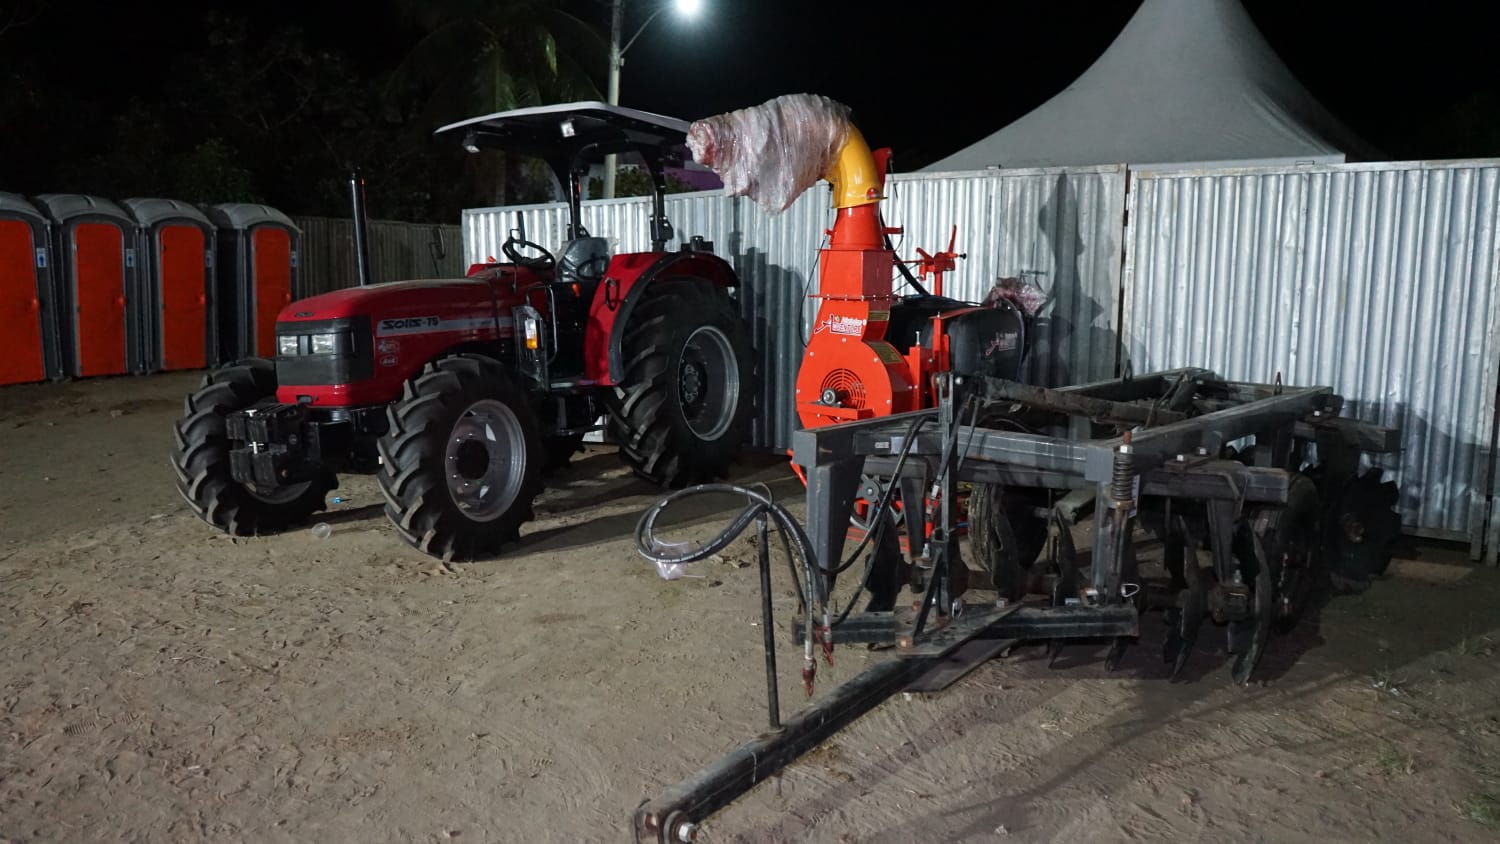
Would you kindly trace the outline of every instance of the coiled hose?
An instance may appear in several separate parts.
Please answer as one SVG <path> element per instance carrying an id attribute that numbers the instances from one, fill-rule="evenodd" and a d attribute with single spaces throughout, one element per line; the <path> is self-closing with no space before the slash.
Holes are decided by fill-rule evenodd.
<path id="1" fill-rule="evenodd" d="M 799 591 L 799 602 L 804 609 L 807 605 L 807 595 L 817 595 L 812 563 L 814 556 L 806 531 L 787 510 L 773 499 L 768 492 L 728 483 L 714 483 L 691 486 L 672 493 L 659 500 L 646 511 L 638 522 L 635 533 L 637 552 L 652 562 L 667 565 L 700 561 L 724 550 L 759 517 L 766 515 L 773 521 L 780 537 Z M 738 495 L 750 502 L 720 533 L 700 544 L 664 541 L 655 536 L 654 530 L 658 520 L 670 506 L 687 498 L 709 494 Z"/>
<path id="2" fill-rule="evenodd" d="M 798 584 L 799 608 L 804 613 L 807 659 L 811 660 L 811 646 L 814 639 L 813 618 L 809 598 L 815 599 L 820 616 L 828 617 L 826 595 L 819 587 L 813 565 L 814 555 L 810 540 L 801 524 L 766 492 L 728 483 L 716 483 L 692 486 L 665 496 L 646 511 L 638 522 L 635 534 L 637 551 L 647 559 L 659 564 L 677 564 L 701 561 L 725 549 L 753 522 L 768 517 L 775 525 L 787 554 L 794 582 Z M 724 529 L 704 543 L 668 542 L 658 539 L 654 533 L 656 522 L 671 505 L 687 498 L 707 494 L 729 494 L 745 498 L 750 502 Z M 797 576 L 800 564 L 801 579 Z"/>
<path id="3" fill-rule="evenodd" d="M 701 561 L 728 548 L 756 519 L 769 518 L 776 527 L 798 592 L 799 610 L 805 614 L 807 642 L 811 642 L 814 615 L 822 616 L 825 627 L 834 625 L 828 605 L 829 596 L 818 580 L 819 562 L 804 528 L 769 492 L 727 483 L 715 483 L 692 486 L 667 495 L 648 508 L 638 522 L 635 533 L 637 552 L 659 566 Z M 688 498 L 708 494 L 728 494 L 747 499 L 748 505 L 718 533 L 701 544 L 663 541 L 655 535 L 655 527 L 662 514 L 674 504 Z M 867 533 L 845 562 L 825 569 L 828 575 L 835 576 L 850 567 L 881 530 L 886 528 L 884 515 L 891 506 L 896 484 L 891 483 L 872 509 L 871 521 L 877 528 Z M 892 476 L 899 479 L 917 434 L 929 418 L 923 415 L 913 421 L 901 446 Z M 871 569 L 867 567 L 865 575 L 850 602 L 851 608 L 868 583 Z M 847 609 L 839 617 L 839 623 L 849 614 Z"/>

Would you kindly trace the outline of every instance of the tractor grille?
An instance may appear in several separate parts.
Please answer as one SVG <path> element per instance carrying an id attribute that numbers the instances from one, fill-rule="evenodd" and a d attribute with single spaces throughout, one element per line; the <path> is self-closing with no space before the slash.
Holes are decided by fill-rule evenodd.
<path id="1" fill-rule="evenodd" d="M 316 354 L 309 352 L 306 342 L 302 344 L 303 353 L 292 355 L 278 355 L 276 362 L 277 379 L 281 385 L 320 386 L 348 384 L 373 377 L 375 360 L 370 320 L 368 315 L 328 320 L 283 322 L 276 324 L 277 338 L 296 336 L 304 338 L 319 334 L 334 334 L 347 336 L 347 341 L 341 341 L 336 352 Z"/>

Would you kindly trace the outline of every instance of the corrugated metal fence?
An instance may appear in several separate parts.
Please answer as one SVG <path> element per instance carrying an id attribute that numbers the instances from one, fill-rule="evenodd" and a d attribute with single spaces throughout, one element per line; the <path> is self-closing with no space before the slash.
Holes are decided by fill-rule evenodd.
<path id="1" fill-rule="evenodd" d="M 369 224 L 371 275 L 374 282 L 437 277 L 461 277 L 466 268 L 460 226 L 372 220 Z M 353 244 L 353 221 L 346 218 L 299 217 L 293 220 L 302 232 L 300 285 L 295 294 L 300 298 L 356 285 L 357 281 Z"/>
<path id="2" fill-rule="evenodd" d="M 1403 453 L 1390 464 L 1400 479 L 1402 520 L 1410 531 L 1467 541 L 1479 552 L 1491 488 L 1496 424 L 1497 310 L 1497 217 L 1500 213 L 1500 161 L 1133 172 L 1130 235 L 1124 286 L 1126 343 L 1137 372 L 1189 364 L 1213 369 L 1228 378 L 1267 381 L 1280 372 L 1287 383 L 1326 385 L 1347 398 L 1348 415 L 1402 429 Z"/>
<path id="3" fill-rule="evenodd" d="M 1035 378 L 1054 385 L 1109 377 L 1126 358 L 1136 372 L 1186 365 L 1206 366 L 1229 378 L 1333 386 L 1359 418 L 1403 428 L 1403 455 L 1391 464 L 1402 487 L 1401 507 L 1407 528 L 1425 535 L 1467 539 L 1477 556 L 1489 526 L 1489 560 L 1500 545 L 1500 503 L 1488 500 L 1500 457 L 1495 451 L 1500 265 L 1500 160 L 1434 164 L 1408 163 L 1128 172 L 1124 166 L 896 176 L 883 209 L 888 224 L 906 228 L 896 247 L 904 257 L 946 246 L 953 225 L 958 227 L 957 250 L 969 254 L 945 292 L 960 298 L 981 298 L 998 277 L 1028 274 L 1052 294 L 1050 334 L 1040 338 Z M 791 397 L 812 310 L 804 305 L 816 275 L 817 252 L 832 219 L 825 185 L 773 218 L 748 201 L 713 192 L 668 197 L 668 213 L 681 239 L 702 234 L 734 265 L 742 280 L 741 308 L 753 326 L 763 375 L 762 406 L 754 442 L 784 448 L 797 424 Z M 465 255 L 474 262 L 496 254 L 520 211 L 531 241 L 560 245 L 567 211 L 556 205 L 466 211 L 463 218 Z M 617 250 L 645 250 L 649 201 L 637 198 L 584 203 L 584 223 L 593 232 L 618 237 Z"/>

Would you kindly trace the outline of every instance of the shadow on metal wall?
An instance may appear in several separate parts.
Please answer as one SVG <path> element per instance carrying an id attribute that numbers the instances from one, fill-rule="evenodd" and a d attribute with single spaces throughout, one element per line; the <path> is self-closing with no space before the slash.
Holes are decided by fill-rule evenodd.
<path id="1" fill-rule="evenodd" d="M 1087 249 L 1081 234 L 1079 202 L 1067 173 L 1057 174 L 1052 192 L 1037 211 L 1037 229 L 1045 236 L 1053 256 L 1054 276 L 1048 280 L 1041 271 L 1020 270 L 1022 281 L 1039 284 L 1047 295 L 1033 348 L 1029 371 L 1032 382 L 1046 386 L 1065 386 L 1113 377 L 1126 357 L 1123 342 L 1118 332 L 1108 325 L 1118 322 L 1115 303 L 1104 304 L 1089 295 L 1082 264 Z"/>

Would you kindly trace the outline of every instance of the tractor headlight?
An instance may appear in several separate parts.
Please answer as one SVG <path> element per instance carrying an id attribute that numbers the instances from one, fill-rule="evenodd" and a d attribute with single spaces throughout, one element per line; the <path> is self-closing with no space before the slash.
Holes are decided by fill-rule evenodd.
<path id="1" fill-rule="evenodd" d="M 296 335 L 282 335 L 278 337 L 278 353 L 282 356 L 296 356 L 299 352 L 299 337 Z"/>
<path id="2" fill-rule="evenodd" d="M 540 343 L 540 324 L 537 319 L 528 317 L 523 320 L 523 331 L 525 347 L 528 350 L 538 350 Z"/>
<path id="3" fill-rule="evenodd" d="M 310 350 L 312 354 L 332 354 L 338 352 L 338 334 L 334 333 L 310 334 Z"/>

